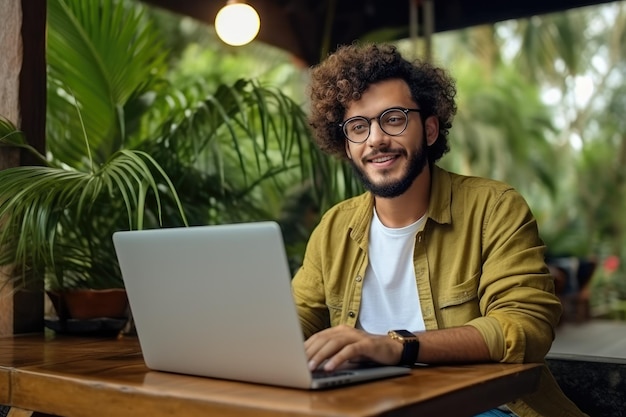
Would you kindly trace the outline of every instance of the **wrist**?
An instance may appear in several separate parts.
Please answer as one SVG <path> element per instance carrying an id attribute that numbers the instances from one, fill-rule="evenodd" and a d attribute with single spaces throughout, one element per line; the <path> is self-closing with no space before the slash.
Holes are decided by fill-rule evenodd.
<path id="1" fill-rule="evenodd" d="M 393 340 L 399 344 L 402 348 L 398 364 L 401 365 L 413 365 L 417 362 L 419 354 L 419 342 L 416 335 L 406 330 L 392 330 L 388 332 L 388 336 Z"/>

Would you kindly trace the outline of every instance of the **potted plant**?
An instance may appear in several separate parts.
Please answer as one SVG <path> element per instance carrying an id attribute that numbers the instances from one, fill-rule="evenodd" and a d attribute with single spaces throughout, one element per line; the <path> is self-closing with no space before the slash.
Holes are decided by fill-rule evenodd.
<path id="1" fill-rule="evenodd" d="M 161 226 L 163 213 L 162 200 L 165 195 L 172 202 L 181 224 L 187 224 L 181 202 L 171 181 L 158 162 L 145 151 L 126 141 L 128 130 L 140 119 L 141 96 L 155 89 L 164 56 L 154 30 L 142 20 L 139 12 L 119 2 L 86 2 L 78 0 L 51 2 L 48 7 L 48 74 L 47 151 L 44 156 L 28 145 L 26 139 L 6 119 L 0 120 L 0 145 L 18 147 L 33 154 L 41 165 L 17 167 L 0 171 L 0 219 L 0 265 L 10 265 L 9 276 L 14 288 L 29 287 L 29 281 L 42 279 L 61 320 L 72 317 L 81 320 L 104 317 L 123 320 L 126 313 L 126 298 L 111 239 L 112 233 L 118 230 Z M 98 33 L 95 23 L 89 29 L 82 24 L 95 16 L 94 12 L 101 13 L 102 21 L 111 27 Z M 110 41 L 109 49 L 101 49 L 92 41 L 114 29 L 119 33 L 99 41 L 105 44 Z M 86 297 L 90 310 L 77 310 L 70 301 Z M 114 48 L 120 48 L 124 53 L 109 54 Z"/>
<path id="2" fill-rule="evenodd" d="M 54 294 L 78 289 L 109 289 L 123 286 L 110 237 L 115 230 L 206 224 L 276 218 L 281 214 L 277 209 L 290 187 L 308 181 L 318 193 L 326 187 L 325 175 L 332 175 L 332 163 L 310 145 L 303 108 L 276 88 L 266 87 L 255 81 L 241 80 L 211 89 L 197 80 L 184 84 L 167 80 L 168 56 L 159 32 L 139 2 L 104 0 L 60 0 L 48 3 L 48 87 L 45 156 L 28 146 L 22 135 L 5 120 L 0 122 L 0 146 L 17 146 L 38 156 L 43 166 L 11 168 L 0 172 L 0 249 L 0 265 L 13 265 L 11 279 L 18 287 L 32 279 L 45 279 L 47 290 Z"/>
<path id="3" fill-rule="evenodd" d="M 16 287 L 28 287 L 29 281 L 45 278 L 46 286 L 60 318 L 90 319 L 103 317 L 123 319 L 126 313 L 126 301 L 121 278 L 110 236 L 117 230 L 140 229 L 146 226 L 145 215 L 151 211 L 149 200 L 153 200 L 157 218 L 161 217 L 161 197 L 166 194 L 176 202 L 181 220 L 186 223 L 184 212 L 173 184 L 158 163 L 144 151 L 121 149 L 112 154 L 102 165 L 89 171 L 82 171 L 46 158 L 27 144 L 22 134 L 5 119 L 0 119 L 0 146 L 18 147 L 30 152 L 40 160 L 42 166 L 24 166 L 0 170 L 0 217 L 2 221 L 0 232 L 0 265 L 11 266 L 10 278 Z M 86 311 L 75 304 L 85 297 L 90 308 Z"/>

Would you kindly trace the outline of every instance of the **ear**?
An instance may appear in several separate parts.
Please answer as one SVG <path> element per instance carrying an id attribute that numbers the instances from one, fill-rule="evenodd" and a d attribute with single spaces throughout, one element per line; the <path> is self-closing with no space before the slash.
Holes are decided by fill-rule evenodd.
<path id="1" fill-rule="evenodd" d="M 437 140 L 439 133 L 439 122 L 437 116 L 429 116 L 425 121 L 426 140 L 429 147 Z"/>

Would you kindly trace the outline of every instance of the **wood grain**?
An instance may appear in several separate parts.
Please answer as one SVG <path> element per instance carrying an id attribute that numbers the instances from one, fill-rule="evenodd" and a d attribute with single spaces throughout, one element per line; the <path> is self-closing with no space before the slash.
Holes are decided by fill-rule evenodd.
<path id="1" fill-rule="evenodd" d="M 8 413 L 6 417 L 29 417 L 33 416 L 33 412 L 32 411 L 15 408 L 11 408 Z"/>
<path id="2" fill-rule="evenodd" d="M 10 404 L 16 407 L 64 416 L 161 416 L 182 415 L 189 417 L 212 415 L 237 416 L 360 416 L 411 415 L 470 416 L 533 391 L 537 386 L 540 364 L 513 365 L 495 364 L 415 368 L 411 375 L 324 391 L 308 391 L 150 371 L 145 365 L 136 339 L 130 338 L 119 340 L 70 339 L 62 338 L 47 340 L 35 337 L 16 337 L 0 340 L 0 369 L 13 368 Z"/>
<path id="3" fill-rule="evenodd" d="M 6 368 L 0 367 L 0 404 L 9 404 L 10 400 L 10 369 Z"/>

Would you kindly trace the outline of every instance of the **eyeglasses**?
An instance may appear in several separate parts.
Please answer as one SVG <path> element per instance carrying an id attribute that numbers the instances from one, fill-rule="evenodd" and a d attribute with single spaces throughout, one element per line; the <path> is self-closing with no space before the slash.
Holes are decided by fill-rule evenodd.
<path id="1" fill-rule="evenodd" d="M 365 142 L 368 138 L 371 132 L 371 121 L 376 119 L 383 132 L 390 136 L 397 136 L 403 133 L 406 129 L 408 125 L 408 113 L 412 111 L 415 112 L 420 112 L 420 109 L 396 108 L 391 108 L 383 111 L 378 117 L 368 118 L 361 116 L 352 117 L 339 124 L 342 129 L 344 134 L 349 141 L 358 144 Z"/>

